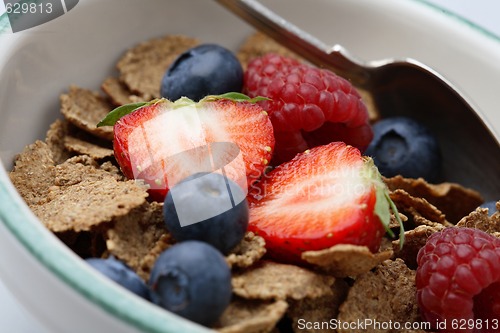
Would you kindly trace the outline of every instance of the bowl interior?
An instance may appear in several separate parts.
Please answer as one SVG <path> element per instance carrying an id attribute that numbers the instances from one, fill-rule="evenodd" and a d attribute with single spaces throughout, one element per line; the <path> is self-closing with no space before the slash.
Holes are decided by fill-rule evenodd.
<path id="1" fill-rule="evenodd" d="M 200 0 L 187 2 L 180 0 L 147 0 L 139 2 L 131 0 L 105 1 L 82 0 L 75 8 L 59 18 L 32 29 L 17 33 L 0 35 L 0 118 L 0 156 L 3 166 L 0 171 L 0 220 L 30 253 L 64 283 L 80 293 L 99 308 L 142 332 L 206 332 L 207 329 L 171 314 L 109 283 L 80 260 L 52 234 L 46 230 L 26 206 L 11 184 L 6 173 L 12 168 L 14 156 L 22 150 L 24 146 L 44 137 L 49 125 L 59 116 L 59 95 L 72 84 L 91 89 L 98 90 L 103 79 L 112 74 L 116 74 L 114 66 L 119 57 L 130 47 L 142 41 L 167 34 L 184 34 L 197 37 L 204 41 L 218 43 L 235 50 L 251 29 L 211 2 Z"/>
<path id="2" fill-rule="evenodd" d="M 0 209 L 3 213 L 2 218 L 20 241 L 36 255 L 48 247 L 54 247 L 51 256 L 40 258 L 47 267 L 83 293 L 90 296 L 102 307 L 147 332 L 165 332 L 186 322 L 160 311 L 135 311 L 120 304 L 123 292 L 119 289 L 108 287 L 104 290 L 102 281 L 78 262 L 56 238 L 36 228 L 28 238 L 26 228 L 40 224 L 27 209 L 8 181 L 5 171 L 11 169 L 14 156 L 26 145 L 43 138 L 48 127 L 59 115 L 59 95 L 72 84 L 91 89 L 98 89 L 104 78 L 115 73 L 114 64 L 126 49 L 144 40 L 169 34 L 183 34 L 196 37 L 205 42 L 214 42 L 235 50 L 253 30 L 210 0 L 141 0 L 110 0 L 106 1 L 82 0 L 74 9 L 57 19 L 32 29 L 14 34 L 0 34 L 0 158 L 4 167 L 0 172 Z M 481 32 L 455 18 L 446 17 L 438 11 L 413 0 L 404 1 L 392 0 L 374 3 L 369 0 L 319 0 L 305 4 L 301 0 L 269 1 L 264 2 L 281 14 L 300 25 L 326 42 L 342 44 L 362 61 L 390 57 L 413 57 L 436 69 L 463 90 L 480 109 L 482 114 L 498 137 L 500 132 L 500 115 L 497 111 L 496 86 L 500 73 L 500 44 L 497 39 Z M 139 307 L 146 305 L 130 296 L 126 300 Z M 186 332 L 199 330 L 194 326 L 184 326 Z M 27 224 L 16 224 L 13 219 L 25 219 Z M 40 243 L 33 242 L 33 237 L 40 237 Z M 12 207 L 23 207 L 15 213 Z M 83 281 L 81 276 L 91 280 Z"/>

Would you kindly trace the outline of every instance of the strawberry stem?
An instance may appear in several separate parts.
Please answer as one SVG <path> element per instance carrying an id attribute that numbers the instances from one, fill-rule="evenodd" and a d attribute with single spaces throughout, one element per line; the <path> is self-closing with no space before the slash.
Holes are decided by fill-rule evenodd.
<path id="1" fill-rule="evenodd" d="M 168 100 L 164 98 L 160 98 L 147 102 L 142 102 L 126 104 L 118 107 L 109 112 L 96 126 L 98 127 L 107 126 L 114 126 L 117 121 L 124 116 L 133 112 L 145 106 Z M 203 98 L 200 102 L 212 102 L 223 99 L 231 100 L 237 102 L 242 102 L 255 103 L 260 101 L 269 100 L 269 98 L 260 96 L 252 98 L 244 94 L 237 92 L 229 92 L 221 95 L 209 95 Z M 192 104 L 197 104 L 190 99 L 185 97 L 180 97 L 177 101 L 173 102 L 173 107 L 181 107 Z"/>
<path id="2" fill-rule="evenodd" d="M 395 204 L 392 200 L 387 192 L 386 191 L 385 195 L 388 202 L 390 206 L 392 212 L 398 223 L 400 227 L 399 239 L 400 243 L 400 249 L 402 249 L 405 240 L 404 227 L 403 223 L 399 215 L 399 214 L 398 210 Z M 391 232 L 393 236 L 392 230 L 389 232 Z"/>
<path id="3" fill-rule="evenodd" d="M 269 98 L 265 97 L 259 96 L 252 98 L 242 93 L 234 92 L 229 92 L 224 94 L 218 95 L 210 95 L 203 98 L 200 102 L 209 102 L 218 100 L 222 99 L 226 99 L 231 100 L 237 102 L 244 102 L 255 103 L 260 101 L 269 100 Z"/>
<path id="4" fill-rule="evenodd" d="M 154 100 L 150 102 L 143 102 L 127 104 L 118 107 L 114 109 L 110 112 L 96 125 L 97 127 L 108 126 L 113 126 L 118 120 L 124 116 L 133 112 L 145 106 L 146 105 L 154 103 L 157 100 Z"/>
<path id="5" fill-rule="evenodd" d="M 402 220 L 401 220 L 396 206 L 390 197 L 387 187 L 383 181 L 380 173 L 371 158 L 366 157 L 366 162 L 368 167 L 369 179 L 372 179 L 376 188 L 376 194 L 375 213 L 379 218 L 389 236 L 394 237 L 394 232 L 390 228 L 391 212 L 399 223 L 400 229 L 399 239 L 400 241 L 400 248 L 402 248 L 404 241 L 404 228 Z"/>

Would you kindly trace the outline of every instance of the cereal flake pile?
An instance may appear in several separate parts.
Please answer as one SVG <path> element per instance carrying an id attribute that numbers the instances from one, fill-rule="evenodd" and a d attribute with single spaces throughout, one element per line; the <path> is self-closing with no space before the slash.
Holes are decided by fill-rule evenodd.
<path id="1" fill-rule="evenodd" d="M 160 97 L 159 88 L 162 75 L 177 55 L 201 42 L 193 38 L 170 35 L 134 46 L 124 54 L 117 64 L 118 76 L 104 79 L 101 93 L 72 85 L 60 98 L 62 117 L 51 124 L 44 141 L 39 140 L 28 146 L 16 158 L 10 178 L 25 201 L 46 227 L 82 258 L 115 256 L 134 269 L 144 281 L 148 279 L 153 263 L 159 254 L 175 242 L 164 226 L 161 203 L 147 201 L 146 187 L 138 181 L 126 180 L 113 158 L 112 127 L 95 127 L 116 106 Z M 365 246 L 339 245 L 324 250 L 304 252 L 303 257 L 311 266 L 307 268 L 273 262 L 266 258 L 265 240 L 249 232 L 244 239 L 225 259 L 232 269 L 233 301 L 214 328 L 223 333 L 284 332 L 333 332 L 331 328 L 320 327 L 304 328 L 299 326 L 300 320 L 311 323 L 330 322 L 333 318 L 346 323 L 368 318 L 381 322 L 420 322 L 415 295 L 416 254 L 430 235 L 448 226 L 474 227 L 500 237 L 500 212 L 489 217 L 486 209 L 476 208 L 484 201 L 478 192 L 452 183 L 428 184 L 422 179 L 407 179 L 398 176 L 384 179 L 405 227 L 405 244 L 401 248 L 398 239 L 385 238 L 378 253 L 373 254 Z M 237 55 L 244 67 L 252 58 L 271 52 L 300 58 L 258 33 L 249 37 L 241 47 Z M 367 327 L 356 332 L 397 332 Z M 393 217 L 392 229 L 398 234 L 399 225 Z M 340 327 L 337 332 L 354 332 Z M 377 118 L 376 112 L 371 109 L 372 120 Z"/>

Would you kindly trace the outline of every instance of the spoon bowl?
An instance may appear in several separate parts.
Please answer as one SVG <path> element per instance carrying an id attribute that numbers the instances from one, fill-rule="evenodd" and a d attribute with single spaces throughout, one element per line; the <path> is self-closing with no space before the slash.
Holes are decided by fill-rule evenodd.
<path id="1" fill-rule="evenodd" d="M 431 68 L 413 59 L 389 59 L 366 62 L 362 62 L 354 58 L 340 44 L 331 47 L 286 20 L 255 0 L 215 0 L 220 4 L 247 22 L 279 43 L 298 54 L 316 66 L 328 69 L 348 79 L 357 87 L 368 91 L 372 96 L 376 109 L 382 118 L 394 116 L 407 116 L 419 121 L 431 129 L 439 139 L 443 157 L 443 180 L 458 183 L 478 190 L 486 200 L 500 200 L 500 179 L 498 175 L 500 168 L 500 141 L 491 128 L 462 93 L 448 80 Z"/>

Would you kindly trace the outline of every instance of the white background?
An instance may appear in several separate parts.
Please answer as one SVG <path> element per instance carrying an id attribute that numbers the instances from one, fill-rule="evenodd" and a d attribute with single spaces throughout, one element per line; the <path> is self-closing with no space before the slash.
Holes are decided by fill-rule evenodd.
<path id="1" fill-rule="evenodd" d="M 441 7 L 466 18 L 472 22 L 500 36 L 500 21 L 497 14 L 500 13 L 500 1 L 496 0 L 429 0 L 429 2 L 435 3 Z M 50 333 L 40 327 L 34 318 L 32 318 L 12 296 L 0 281 L 0 332 L 19 333 Z M 5 11 L 4 3 L 0 0 L 0 15 Z"/>
<path id="2" fill-rule="evenodd" d="M 497 16 L 500 12 L 500 1 L 496 0 L 427 0 L 428 2 L 436 4 L 445 9 L 448 9 L 452 12 L 467 18 L 471 21 L 500 36 L 500 21 Z M 0 0 L 0 16 L 5 10 L 4 1 Z"/>

